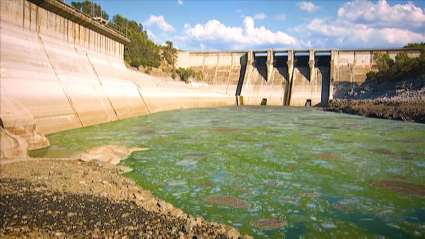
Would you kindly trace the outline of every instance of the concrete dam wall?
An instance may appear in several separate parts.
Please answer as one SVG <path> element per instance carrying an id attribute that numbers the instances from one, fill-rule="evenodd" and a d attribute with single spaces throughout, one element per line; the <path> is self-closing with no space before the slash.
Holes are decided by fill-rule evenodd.
<path id="1" fill-rule="evenodd" d="M 177 66 L 202 71 L 204 75 L 203 83 L 209 84 L 216 90 L 225 94 L 238 96 L 238 104 L 251 105 L 260 105 L 263 99 L 267 99 L 267 105 L 276 105 L 301 106 L 310 105 L 315 106 L 326 105 L 330 99 L 342 97 L 351 87 L 363 83 L 366 79 L 366 74 L 373 70 L 377 70 L 373 57 L 374 52 L 388 53 L 393 60 L 399 52 L 406 52 L 411 58 L 420 56 L 420 50 L 410 49 L 369 49 L 347 50 L 311 50 L 274 50 L 239 52 L 179 52 Z"/>
<path id="2" fill-rule="evenodd" d="M 363 82 L 367 72 L 376 68 L 372 56 L 374 52 L 385 52 L 394 58 L 397 53 L 404 51 L 411 56 L 419 56 L 420 51 L 411 49 L 371 50 L 280 50 L 221 52 L 178 52 L 177 67 L 189 67 L 203 72 L 204 77 L 201 82 L 184 83 L 155 77 L 128 69 L 123 62 L 124 46 L 130 41 L 126 37 L 58 0 L 9 0 L 1 2 L 1 34 L 0 38 L 1 52 L 1 107 L 0 114 L 7 134 L 2 133 L 2 150 L 5 144 L 21 144 L 23 138 L 28 144 L 29 149 L 48 147 L 49 143 L 45 134 L 103 123 L 173 109 L 235 105 L 259 105 L 265 98 L 268 105 L 281 105 L 297 106 L 326 104 L 329 99 L 340 97 L 349 87 Z"/>
<path id="3" fill-rule="evenodd" d="M 167 110 L 186 108 L 235 105 L 235 97 L 214 92 L 206 87 L 191 85 L 157 78 L 127 69 L 123 61 L 124 46 L 129 40 L 118 33 L 105 27 L 88 16 L 68 6 L 62 2 L 54 0 L 10 0 L 1 2 L 1 116 L 6 130 L 13 134 L 21 136 L 27 140 L 30 149 L 45 147 L 50 144 L 43 134 L 72 129 Z"/>

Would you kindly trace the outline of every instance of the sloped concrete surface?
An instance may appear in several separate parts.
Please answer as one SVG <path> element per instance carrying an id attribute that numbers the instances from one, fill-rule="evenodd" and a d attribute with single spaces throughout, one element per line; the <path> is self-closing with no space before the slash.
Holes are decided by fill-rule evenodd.
<path id="1" fill-rule="evenodd" d="M 123 45 L 92 30 L 87 28 L 25 0 L 1 1 L 1 35 L 0 39 L 1 51 L 1 96 L 2 108 L 0 114 L 8 131 L 21 136 L 27 140 L 30 150 L 49 146 L 48 140 L 42 135 L 51 133 L 148 114 L 165 110 L 185 108 L 235 105 L 234 95 L 230 96 L 225 94 L 214 92 L 209 89 L 180 82 L 167 81 L 127 69 L 123 61 Z"/>

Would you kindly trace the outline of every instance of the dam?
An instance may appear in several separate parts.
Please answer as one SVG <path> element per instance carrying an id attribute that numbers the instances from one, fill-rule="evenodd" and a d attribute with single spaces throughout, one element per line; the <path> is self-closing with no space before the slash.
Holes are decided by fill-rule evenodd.
<path id="1" fill-rule="evenodd" d="M 294 49 L 216 52 L 178 52 L 177 66 L 203 72 L 203 79 L 198 82 L 187 83 L 152 76 L 128 68 L 124 61 L 124 50 L 129 39 L 58 0 L 10 0 L 0 2 L 1 6 L 1 121 L 6 129 L 1 132 L 1 159 L 25 157 L 29 149 L 32 158 L 72 158 L 90 148 L 108 145 L 119 145 L 123 147 L 147 147 L 151 150 L 134 152 L 121 164 L 134 170 L 124 175 L 157 196 L 191 215 L 231 226 L 242 232 L 261 238 L 279 238 L 344 237 L 348 236 L 378 238 L 396 235 L 405 238 L 425 235 L 424 168 L 424 126 L 416 124 L 319 111 L 307 106 L 320 106 L 340 97 L 351 87 L 365 81 L 367 72 L 377 69 L 372 55 L 376 52 L 388 53 L 393 59 L 400 51 L 416 57 L 421 51 L 413 49 L 359 49 L 355 50 L 315 49 L 298 50 Z M 45 168 L 45 175 L 35 171 L 30 176 L 37 182 L 46 183 L 68 177 L 65 170 Z M 103 179 L 91 193 L 98 199 L 109 182 Z M 48 218 L 36 208 L 34 213 L 22 222 L 38 222 L 37 217 Z M 94 179 L 86 178 L 72 185 L 80 189 Z M 85 215 L 65 215 L 71 220 Z M 268 107 L 259 106 L 265 100 Z M 61 186 L 61 194 L 68 192 Z M 30 223 L 14 227 L 28 227 Z M 126 187 L 115 183 L 116 188 Z"/>
<path id="2" fill-rule="evenodd" d="M 189 68 L 203 72 L 203 81 L 189 84 L 155 77 L 127 68 L 124 62 L 124 45 L 128 43 L 129 39 L 92 18 L 60 1 L 54 0 L 11 0 L 1 2 L 1 116 L 6 130 L 11 134 L 21 136 L 29 143 L 29 150 L 48 146 L 48 141 L 41 135 L 174 109 L 239 105 L 259 105 L 266 99 L 267 105 L 288 106 L 315 106 L 326 105 L 328 100 L 338 96 L 352 85 L 361 83 L 365 80 L 367 72 L 376 68 L 371 55 L 375 52 L 388 52 L 393 59 L 398 52 L 404 51 L 411 56 L 419 56 L 420 51 L 412 49 L 331 50 L 279 50 L 228 52 L 178 52 L 177 67 Z"/>
<path id="3" fill-rule="evenodd" d="M 212 86 L 217 91 L 242 97 L 243 105 L 259 105 L 263 99 L 267 99 L 267 105 L 305 106 L 307 104 L 314 106 L 325 106 L 330 99 L 342 97 L 351 87 L 363 83 L 366 79 L 366 74 L 377 69 L 376 63 L 373 58 L 373 53 L 387 53 L 393 60 L 398 53 L 405 52 L 411 57 L 416 57 L 420 56 L 420 50 L 410 49 L 368 49 L 346 50 L 289 50 L 273 50 L 238 52 L 179 52 L 177 63 L 177 67 L 188 68 L 203 72 L 205 77 L 203 82 Z"/>

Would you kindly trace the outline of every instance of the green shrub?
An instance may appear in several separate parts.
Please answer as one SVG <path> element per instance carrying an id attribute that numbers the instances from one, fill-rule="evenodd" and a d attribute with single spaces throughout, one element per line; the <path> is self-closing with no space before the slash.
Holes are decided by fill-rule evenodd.
<path id="1" fill-rule="evenodd" d="M 391 59 L 389 55 L 384 53 L 374 53 L 373 58 L 379 71 L 377 72 L 372 71 L 366 74 L 368 80 L 384 81 L 391 80 L 400 80 L 407 77 L 416 77 L 425 74 L 425 43 L 410 43 L 403 48 L 414 48 L 421 49 L 421 55 L 418 57 L 409 57 L 407 53 L 401 52 L 396 55 L 395 60 Z"/>
<path id="2" fill-rule="evenodd" d="M 203 72 L 201 71 L 197 71 L 196 73 L 195 71 L 193 77 L 198 81 L 202 81 L 203 79 Z"/>
<path id="3" fill-rule="evenodd" d="M 150 74 L 152 71 L 152 67 L 148 66 L 145 70 L 146 75 L 147 74 Z"/>
<path id="4" fill-rule="evenodd" d="M 180 68 L 176 70 L 176 72 L 179 76 L 181 80 L 187 83 L 190 77 L 192 77 L 194 73 L 192 69 L 188 68 L 187 69 L 183 68 Z"/>

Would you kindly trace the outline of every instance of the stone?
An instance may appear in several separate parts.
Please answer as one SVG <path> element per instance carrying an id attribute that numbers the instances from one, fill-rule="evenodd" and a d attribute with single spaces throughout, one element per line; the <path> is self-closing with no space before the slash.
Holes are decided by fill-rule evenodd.
<path id="1" fill-rule="evenodd" d="M 83 154 L 82 153 L 79 157 L 81 161 L 88 162 L 94 160 L 105 162 L 116 165 L 120 162 L 120 160 L 124 159 L 130 154 L 134 151 L 141 151 L 148 150 L 148 148 L 137 148 L 139 147 L 128 148 L 120 146 L 107 145 L 107 146 L 94 147 L 89 149 Z"/>
<path id="2" fill-rule="evenodd" d="M 43 133 L 38 130 L 34 116 L 30 109 L 20 102 L 16 100 L 10 98 L 6 95 L 2 95 L 1 104 L 1 116 L 4 127 L 8 132 L 14 135 L 18 135 L 26 140 L 29 150 L 44 148 L 50 146 L 50 143 Z"/>
<path id="3" fill-rule="evenodd" d="M 0 154 L 1 159 L 7 159 L 24 158 L 28 158 L 28 145 L 27 141 L 23 138 L 17 135 L 12 134 L 6 130 L 2 128 L 0 128 L 1 140 L 0 138 L 1 146 L 0 144 L 1 150 L 1 156 Z"/>

